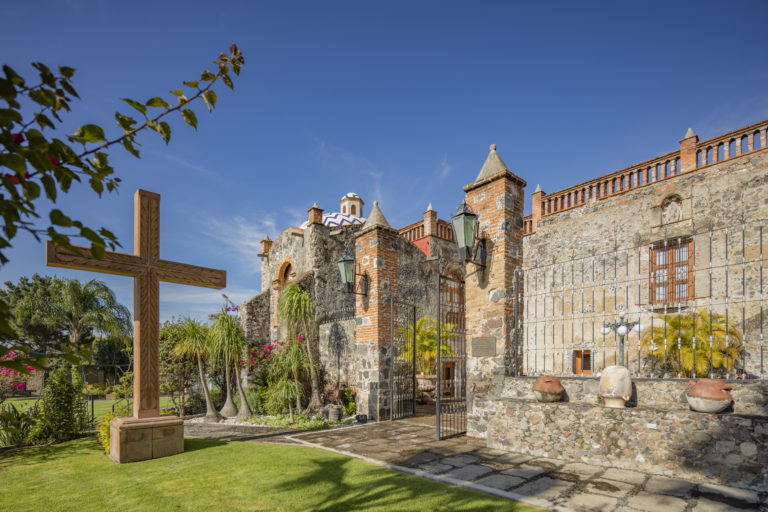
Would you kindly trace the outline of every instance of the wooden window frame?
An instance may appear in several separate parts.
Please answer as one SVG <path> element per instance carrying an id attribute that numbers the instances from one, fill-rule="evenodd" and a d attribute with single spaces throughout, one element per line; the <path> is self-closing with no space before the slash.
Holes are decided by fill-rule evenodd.
<path id="1" fill-rule="evenodd" d="M 649 299 L 650 304 L 679 303 L 693 299 L 693 240 L 687 238 L 677 240 L 657 243 L 652 245 L 650 249 L 649 282 L 650 282 Z M 677 297 L 677 289 L 679 284 L 687 284 L 687 292 L 685 297 Z M 657 270 L 666 270 L 666 281 L 662 283 L 656 283 Z M 682 261 L 677 261 L 678 248 L 687 247 L 687 257 Z M 687 274 L 685 279 L 678 279 L 678 266 L 687 265 Z M 663 298 L 657 298 L 657 291 L 666 287 L 666 292 Z M 657 262 L 659 254 L 665 254 L 665 261 L 661 263 Z"/>
<path id="2" fill-rule="evenodd" d="M 578 375 L 592 375 L 592 352 L 590 349 L 580 350 L 573 350 L 572 356 L 573 360 L 573 374 Z M 585 361 L 588 363 L 585 365 Z"/>

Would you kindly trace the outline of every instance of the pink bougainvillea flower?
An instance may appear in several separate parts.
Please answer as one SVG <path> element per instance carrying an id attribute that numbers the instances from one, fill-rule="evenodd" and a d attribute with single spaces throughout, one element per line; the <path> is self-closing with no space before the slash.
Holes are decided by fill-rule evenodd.
<path id="1" fill-rule="evenodd" d="M 21 133 L 15 133 L 11 135 L 15 144 L 19 145 L 25 141 L 24 135 Z"/>

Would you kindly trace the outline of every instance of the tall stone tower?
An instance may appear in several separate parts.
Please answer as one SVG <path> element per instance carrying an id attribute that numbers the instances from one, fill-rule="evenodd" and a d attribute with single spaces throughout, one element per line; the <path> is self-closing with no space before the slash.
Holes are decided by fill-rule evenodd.
<path id="1" fill-rule="evenodd" d="M 517 282 L 517 273 L 522 264 L 523 209 L 525 181 L 511 172 L 498 154 L 495 145 L 491 145 L 490 152 L 475 181 L 464 187 L 466 203 L 478 214 L 479 236 L 485 239 L 487 251 L 486 268 L 475 272 L 473 268 L 467 268 L 466 291 L 467 358 L 468 428 L 473 431 L 473 409 L 499 377 L 511 372 L 516 362 L 515 337 L 520 315 L 515 304 L 520 290 Z M 472 435 L 483 435 L 475 431 Z"/>

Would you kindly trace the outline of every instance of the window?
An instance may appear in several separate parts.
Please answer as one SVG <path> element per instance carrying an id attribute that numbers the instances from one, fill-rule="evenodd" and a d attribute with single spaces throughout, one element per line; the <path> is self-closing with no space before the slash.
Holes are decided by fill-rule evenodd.
<path id="1" fill-rule="evenodd" d="M 657 244 L 651 247 L 650 281 L 651 285 L 650 293 L 651 303 L 655 304 L 682 301 L 691 299 L 693 291 L 693 276 L 692 267 L 693 253 L 691 240 L 679 240 L 679 241 Z"/>
<path id="2" fill-rule="evenodd" d="M 351 208 L 351 214 L 353 215 L 357 215 L 356 209 L 356 205 L 352 204 L 350 208 Z"/>
<path id="3" fill-rule="evenodd" d="M 588 375 L 592 373 L 591 356 L 591 350 L 573 350 L 573 373 L 577 375 Z"/>

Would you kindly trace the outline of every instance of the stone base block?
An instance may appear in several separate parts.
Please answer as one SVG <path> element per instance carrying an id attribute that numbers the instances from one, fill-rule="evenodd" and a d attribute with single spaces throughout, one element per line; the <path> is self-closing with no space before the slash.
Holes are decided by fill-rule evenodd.
<path id="1" fill-rule="evenodd" d="M 183 420 L 175 416 L 161 416 L 150 418 L 118 417 L 110 422 L 110 457 L 117 463 L 133 462 L 175 455 L 184 451 Z"/>

